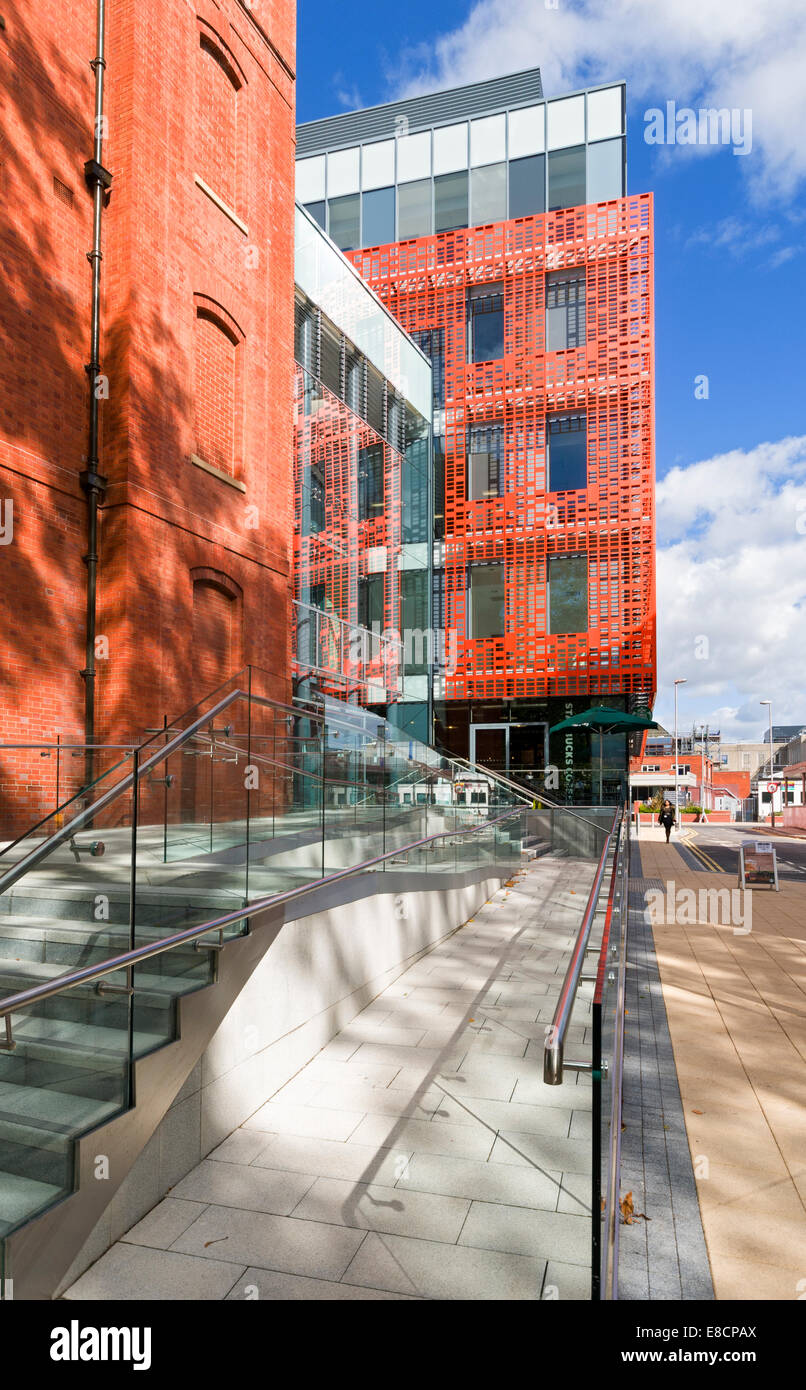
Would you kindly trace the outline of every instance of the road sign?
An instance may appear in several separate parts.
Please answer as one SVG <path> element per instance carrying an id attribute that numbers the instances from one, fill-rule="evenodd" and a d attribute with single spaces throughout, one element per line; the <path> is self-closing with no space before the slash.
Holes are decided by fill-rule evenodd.
<path id="1" fill-rule="evenodd" d="M 779 788 L 779 783 L 775 782 L 770 782 L 767 789 L 771 794 L 775 793 Z"/>
<path id="2" fill-rule="evenodd" d="M 767 841 L 756 841 L 751 845 L 741 844 L 739 852 L 739 886 L 743 888 L 761 886 L 768 886 L 779 892 L 776 851 L 774 845 Z"/>

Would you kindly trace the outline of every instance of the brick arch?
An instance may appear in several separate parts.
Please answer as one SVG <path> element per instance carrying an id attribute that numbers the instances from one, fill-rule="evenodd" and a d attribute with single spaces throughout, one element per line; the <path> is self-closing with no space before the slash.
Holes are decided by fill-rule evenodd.
<path id="1" fill-rule="evenodd" d="M 243 591 L 240 585 L 225 573 L 209 567 L 196 567 L 190 571 L 192 586 L 192 645 L 194 682 L 201 695 L 218 687 L 243 667 Z"/>
<path id="2" fill-rule="evenodd" d="M 245 333 L 238 322 L 227 308 L 220 302 L 203 292 L 197 291 L 192 295 L 197 314 L 202 313 L 206 316 L 217 321 L 225 332 L 237 343 L 245 342 Z"/>
<path id="3" fill-rule="evenodd" d="M 246 76 L 232 50 L 217 30 L 214 25 L 197 15 L 197 21 L 200 45 L 210 56 L 214 58 L 227 76 L 236 92 L 246 85 Z"/>
<path id="4" fill-rule="evenodd" d="M 201 17 L 197 17 L 199 44 L 196 63 L 195 171 L 208 187 L 233 211 L 243 212 L 243 174 L 247 145 L 246 76 L 234 54 L 215 28 Z"/>
<path id="5" fill-rule="evenodd" d="M 190 576 L 192 583 L 203 582 L 219 588 L 232 599 L 239 600 L 243 599 L 243 589 L 232 577 L 223 572 L 211 567 L 199 566 L 190 569 Z"/>
<path id="6" fill-rule="evenodd" d="M 194 429 L 194 455 L 231 477 L 242 479 L 243 469 L 244 361 L 244 334 L 232 315 L 209 296 L 197 293 L 195 298 L 193 369 Z"/>

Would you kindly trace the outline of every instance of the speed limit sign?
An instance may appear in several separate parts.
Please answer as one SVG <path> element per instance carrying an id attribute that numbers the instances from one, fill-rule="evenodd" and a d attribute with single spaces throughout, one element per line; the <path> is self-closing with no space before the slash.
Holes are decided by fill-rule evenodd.
<path id="1" fill-rule="evenodd" d="M 779 784 L 776 782 L 770 782 L 767 788 L 770 794 L 775 793 L 779 788 Z"/>

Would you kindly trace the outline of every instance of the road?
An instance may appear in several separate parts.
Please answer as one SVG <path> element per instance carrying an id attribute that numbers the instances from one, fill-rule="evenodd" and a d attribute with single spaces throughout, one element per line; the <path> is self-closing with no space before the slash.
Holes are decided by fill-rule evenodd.
<path id="1" fill-rule="evenodd" d="M 729 825 L 696 825 L 684 827 L 681 832 L 673 832 L 673 842 L 689 867 L 708 872 L 721 872 L 738 881 L 739 846 L 742 842 L 751 844 L 758 840 L 772 840 L 776 850 L 779 880 L 806 881 L 806 840 L 776 836 L 770 837 L 765 827 L 745 824 L 735 828 Z"/>

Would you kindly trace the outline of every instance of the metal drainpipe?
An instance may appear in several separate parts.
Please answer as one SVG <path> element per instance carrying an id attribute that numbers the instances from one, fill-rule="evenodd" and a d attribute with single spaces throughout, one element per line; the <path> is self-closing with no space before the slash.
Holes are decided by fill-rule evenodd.
<path id="1" fill-rule="evenodd" d="M 105 41 L 105 0 L 97 0 L 96 56 L 90 63 L 95 79 L 94 153 L 84 166 L 86 181 L 93 194 L 93 246 L 87 256 L 92 268 L 91 337 L 91 356 L 85 369 L 89 379 L 89 428 L 87 465 L 80 475 L 80 484 L 87 497 L 87 553 L 84 559 L 87 567 L 85 668 L 81 673 L 85 683 L 85 782 L 89 785 L 93 781 L 95 730 L 95 690 L 96 668 L 95 656 L 97 579 L 98 505 L 108 480 L 99 472 L 99 380 L 101 365 L 100 354 L 101 230 L 104 201 L 112 181 L 112 175 L 103 165 Z"/>

